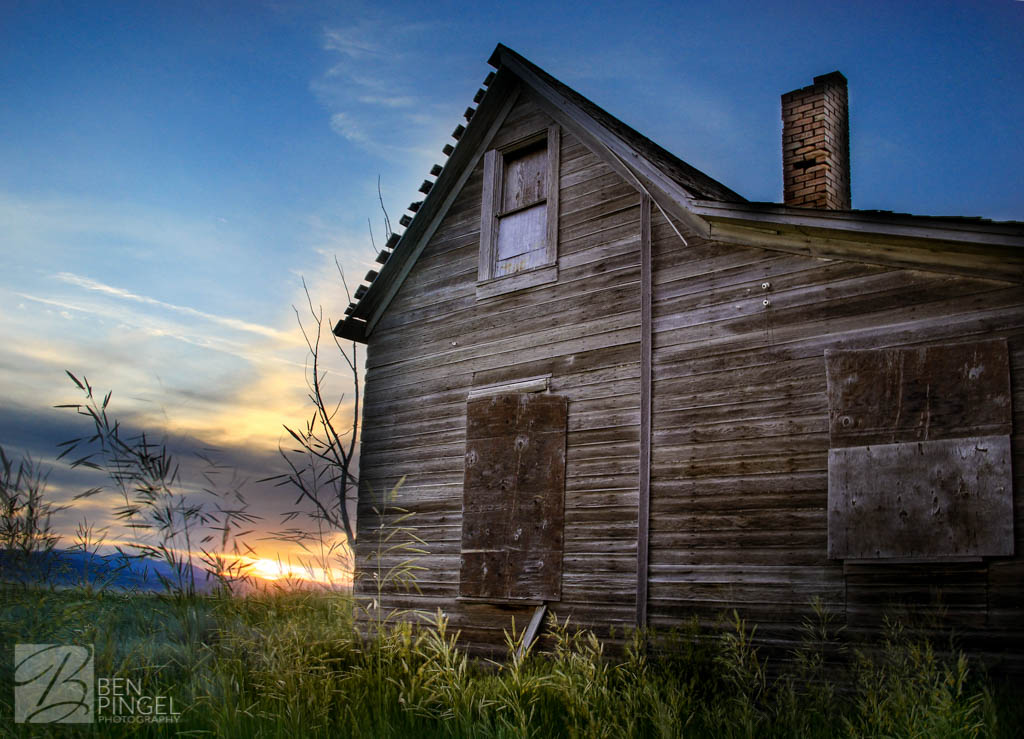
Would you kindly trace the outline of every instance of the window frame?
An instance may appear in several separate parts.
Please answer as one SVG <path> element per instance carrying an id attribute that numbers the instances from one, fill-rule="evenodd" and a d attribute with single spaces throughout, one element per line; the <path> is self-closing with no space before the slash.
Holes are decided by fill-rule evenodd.
<path id="1" fill-rule="evenodd" d="M 481 231 L 478 270 L 477 298 L 481 299 L 556 281 L 557 277 L 557 262 L 560 142 L 560 128 L 553 123 L 545 129 L 528 135 L 506 145 L 488 150 L 484 156 L 483 187 L 481 215 Z M 546 199 L 533 204 L 545 203 L 546 233 L 545 255 L 539 265 L 495 277 L 499 226 L 502 208 L 505 167 L 506 161 L 535 147 L 540 142 L 546 142 L 547 160 Z"/>

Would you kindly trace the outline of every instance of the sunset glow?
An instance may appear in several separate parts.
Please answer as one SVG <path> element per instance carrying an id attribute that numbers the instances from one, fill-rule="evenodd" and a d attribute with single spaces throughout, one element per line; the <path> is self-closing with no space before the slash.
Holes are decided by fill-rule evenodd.
<path id="1" fill-rule="evenodd" d="M 345 570 L 334 568 L 328 570 L 318 567 L 307 567 L 300 564 L 293 564 L 276 560 L 263 558 L 248 561 L 248 573 L 257 578 L 271 582 L 286 581 L 308 582 L 343 587 L 351 586 L 351 574 Z"/>

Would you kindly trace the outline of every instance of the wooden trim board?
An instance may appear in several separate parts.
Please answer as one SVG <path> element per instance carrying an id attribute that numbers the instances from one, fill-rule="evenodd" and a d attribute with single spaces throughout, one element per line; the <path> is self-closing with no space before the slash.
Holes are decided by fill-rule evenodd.
<path id="1" fill-rule="evenodd" d="M 640 413 L 639 501 L 638 506 L 637 568 L 636 620 L 638 628 L 646 626 L 647 618 L 649 547 L 651 446 L 652 426 L 651 418 L 652 362 L 652 273 L 651 224 L 651 198 L 646 194 L 641 197 L 641 360 L 640 378 L 641 384 Z"/>

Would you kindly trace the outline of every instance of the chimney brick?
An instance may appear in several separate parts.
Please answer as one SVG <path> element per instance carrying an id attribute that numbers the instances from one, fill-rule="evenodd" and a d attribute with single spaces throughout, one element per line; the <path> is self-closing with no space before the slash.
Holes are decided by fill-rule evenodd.
<path id="1" fill-rule="evenodd" d="M 782 111 L 783 131 L 782 136 L 784 203 L 788 206 L 823 209 L 846 210 L 851 209 L 848 97 L 846 78 L 838 71 L 816 77 L 812 85 L 782 95 Z"/>

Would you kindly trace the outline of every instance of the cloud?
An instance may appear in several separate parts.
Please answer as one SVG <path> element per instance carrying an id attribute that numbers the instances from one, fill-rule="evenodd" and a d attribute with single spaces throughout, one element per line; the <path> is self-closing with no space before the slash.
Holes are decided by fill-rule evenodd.
<path id="1" fill-rule="evenodd" d="M 209 437 L 153 424 L 150 419 L 115 394 L 108 409 L 112 419 L 118 419 L 121 439 L 132 440 L 145 430 L 150 442 L 166 446 L 179 468 L 180 476 L 174 489 L 192 493 L 211 510 L 216 499 L 203 489 L 208 488 L 224 493 L 238 489 L 250 504 L 250 512 L 263 516 L 253 540 L 281 527 L 279 516 L 295 506 L 293 493 L 258 481 L 284 472 L 285 466 L 279 455 L 277 444 L 254 445 L 241 438 L 214 445 Z M 72 503 L 71 509 L 55 517 L 54 524 L 58 532 L 70 538 L 78 522 L 85 518 L 100 528 L 109 526 L 111 539 L 125 538 L 127 534 L 117 523 L 114 512 L 123 502 L 123 495 L 105 472 L 70 467 L 70 457 L 57 461 L 58 443 L 72 438 L 87 437 L 93 428 L 91 420 L 77 415 L 73 409 L 33 408 L 17 405 L 0 405 L 0 439 L 18 438 L 21 443 L 3 446 L 8 457 L 16 462 L 26 454 L 39 461 L 47 472 L 46 499 L 58 504 Z M 74 496 L 92 487 L 102 487 L 102 493 L 73 502 Z M 252 389 L 253 394 L 282 389 L 271 381 Z M 218 466 L 212 469 L 197 452 L 216 461 Z M 281 418 L 264 423 L 280 428 Z M 84 456 L 92 447 L 85 446 L 75 456 Z M 272 549 L 288 549 L 270 544 Z"/>
<path id="2" fill-rule="evenodd" d="M 0 407 L 0 440 L 4 440 L 1 444 L 10 459 L 22 453 L 38 460 L 52 460 L 56 455 L 56 444 L 82 435 L 87 429 L 82 426 L 81 421 L 72 409 L 58 409 L 52 408 L 32 409 L 9 401 Z M 8 443 L 12 439 L 16 439 L 18 443 Z"/>
<path id="3" fill-rule="evenodd" d="M 334 131 L 350 141 L 357 143 L 369 143 L 369 138 L 356 122 L 354 122 L 349 114 L 341 112 L 332 115 L 330 121 L 330 126 Z"/>
<path id="4" fill-rule="evenodd" d="M 360 19 L 346 25 L 333 25 L 324 30 L 324 48 L 336 58 L 326 71 L 310 83 L 311 89 L 328 110 L 331 130 L 369 153 L 391 160 L 405 159 L 411 154 L 418 155 L 422 145 L 417 144 L 411 136 L 453 125 L 444 105 L 439 105 L 436 90 L 428 90 L 418 77 L 410 74 L 410 69 L 420 68 L 428 62 L 435 66 L 442 62 L 434 51 L 425 48 L 434 37 L 437 25 L 429 21 L 412 24 L 380 14 L 374 17 Z M 380 39 L 388 39 L 386 47 Z"/>
<path id="5" fill-rule="evenodd" d="M 69 197 L 28 198 L 0 190 L 0 222 L 3 226 L 5 242 L 9 247 L 22 246 L 5 254 L 8 265 L 34 261 L 44 253 L 63 264 L 82 262 L 86 257 L 94 261 L 97 250 L 102 247 L 103 261 L 131 259 L 138 262 L 155 255 L 172 255 L 179 260 L 236 250 L 246 247 L 243 235 L 217 226 L 206 219 L 185 217 L 180 213 L 131 202 L 127 203 Z"/>
<path id="6" fill-rule="evenodd" d="M 301 552 L 294 546 L 271 537 L 271 532 L 283 529 L 282 515 L 291 510 L 307 510 L 295 503 L 295 490 L 262 480 L 281 474 L 287 469 L 276 446 L 256 446 L 241 440 L 217 445 L 210 444 L 210 438 L 149 426 L 145 418 L 124 407 L 116 395 L 108 409 L 113 418 L 119 421 L 122 439 L 132 440 L 144 429 L 149 442 L 166 446 L 179 472 L 173 489 L 190 495 L 190 501 L 202 504 L 207 513 L 213 513 L 220 502 L 237 509 L 225 495 L 237 490 L 245 497 L 249 512 L 261 518 L 251 526 L 255 531 L 246 537 L 247 544 L 265 556 L 295 556 Z M 90 420 L 76 415 L 74 409 L 35 408 L 0 405 L 0 438 L 22 435 L 25 444 L 3 446 L 8 458 L 16 464 L 27 453 L 40 464 L 46 476 L 45 499 L 55 505 L 71 505 L 68 509 L 52 516 L 53 531 L 65 537 L 61 546 L 71 546 L 79 523 L 86 519 L 98 531 L 106 527 L 105 546 L 127 545 L 136 538 L 117 519 L 116 511 L 124 505 L 124 493 L 106 472 L 71 467 L 69 458 L 56 460 L 58 441 L 87 436 L 92 428 Z M 99 492 L 75 501 L 75 496 L 92 487 L 102 488 Z M 261 392 L 273 388 L 271 383 L 252 390 Z M 93 447 L 85 446 L 75 455 L 84 455 Z M 304 518 L 289 525 L 306 525 Z M 31 437 L 24 436 L 26 428 L 32 431 Z"/>
<path id="7" fill-rule="evenodd" d="M 359 102 L 371 105 L 377 105 L 389 108 L 406 108 L 415 106 L 417 101 L 413 96 L 379 96 L 365 95 L 357 98 Z"/>
<path id="8" fill-rule="evenodd" d="M 0 315 L 0 338 L 8 348 L 0 365 L 0 397 L 50 405 L 81 400 L 79 393 L 64 380 L 63 369 L 87 374 L 100 393 L 113 386 L 120 411 L 142 427 L 204 439 L 203 443 L 275 451 L 285 432 L 281 424 L 300 425 L 307 412 L 305 343 L 286 302 L 281 305 L 293 327 L 290 331 L 246 330 L 250 325 L 159 301 L 106 285 L 63 275 L 59 282 L 86 291 L 78 297 L 17 294 L 22 301 L 50 309 L 29 311 L 27 316 Z M 82 321 L 57 323 L 61 311 L 87 317 Z M 12 426 L 9 444 L 25 434 Z M 158 310 L 151 315 L 135 306 Z M 328 340 L 327 351 L 334 351 Z"/>
<path id="9" fill-rule="evenodd" d="M 138 330 L 143 336 L 175 340 L 202 349 L 216 352 L 248 361 L 260 361 L 268 359 L 294 367 L 302 367 L 302 364 L 256 351 L 251 343 L 231 339 L 221 334 L 204 333 L 192 325 L 186 325 L 145 315 L 137 312 L 95 303 L 69 301 L 22 293 L 14 293 L 17 297 L 40 304 L 57 308 L 59 316 L 71 312 L 92 316 L 109 321 L 119 330 Z M 284 345 L 298 348 L 302 341 L 299 335 L 276 332 L 274 339 Z M 57 356 L 66 360 L 67 356 L 62 350 Z"/>
<path id="10" fill-rule="evenodd" d="M 301 425 L 309 409 L 304 380 L 306 347 L 290 305 L 299 306 L 307 327 L 306 297 L 295 274 L 306 274 L 314 304 L 325 304 L 325 367 L 337 376 L 336 398 L 351 385 L 336 358 L 329 332 L 331 319 L 338 319 L 345 300 L 333 261 L 335 254 L 352 267 L 348 274 L 353 289 L 376 255 L 363 228 L 354 231 L 336 211 L 307 215 L 301 249 L 290 250 L 285 258 L 254 243 L 244 231 L 225 232 L 202 219 L 142 206 L 67 198 L 32 199 L 0 192 L 0 220 L 11 248 L 0 283 L 0 341 L 6 348 L 0 360 L 0 407 L 13 404 L 47 406 L 81 399 L 63 375 L 66 368 L 89 377 L 99 389 L 115 388 L 119 407 L 145 427 L 190 435 L 214 444 L 275 451 L 284 431 L 281 424 Z M 211 286 L 230 272 L 241 254 L 254 255 L 263 268 L 253 271 L 237 294 L 216 292 Z M 0 442 L 15 447 L 24 441 L 39 450 L 39 442 L 14 425 Z M 176 280 L 174 269 L 183 262 L 211 284 Z M 153 296 L 154 289 L 175 297 L 167 301 Z M 239 318 L 237 311 L 260 316 L 259 320 Z M 229 306 L 227 310 L 207 307 L 206 303 Z M 176 249 L 181 243 L 189 246 L 185 254 Z"/>
<path id="11" fill-rule="evenodd" d="M 219 316 L 185 306 L 180 306 L 137 294 L 96 281 L 89 278 L 65 272 L 55 274 L 54 278 L 63 282 L 117 298 L 136 302 L 183 314 L 188 316 L 202 319 L 230 329 L 254 333 L 278 340 L 288 341 L 292 340 L 292 336 L 272 328 L 228 317 Z"/>
<path id="12" fill-rule="evenodd" d="M 325 48 L 331 51 L 335 51 L 353 59 L 363 59 L 373 56 L 379 56 L 382 52 L 381 46 L 374 41 L 374 37 L 380 38 L 384 30 L 381 23 L 363 20 L 350 27 L 337 27 L 325 30 Z"/>

